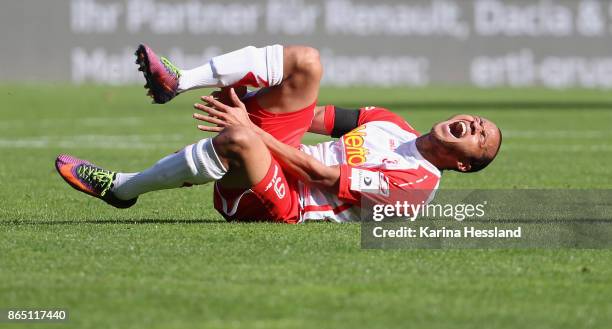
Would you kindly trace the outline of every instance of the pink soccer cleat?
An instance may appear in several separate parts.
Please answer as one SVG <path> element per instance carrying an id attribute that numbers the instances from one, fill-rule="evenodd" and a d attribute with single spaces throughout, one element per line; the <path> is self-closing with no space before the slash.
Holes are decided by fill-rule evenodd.
<path id="1" fill-rule="evenodd" d="M 129 200 L 120 200 L 110 191 L 117 173 L 111 171 L 105 170 L 94 165 L 86 161 L 67 155 L 59 155 L 56 159 L 55 166 L 61 177 L 70 185 L 74 188 L 84 193 L 100 199 L 117 208 L 128 208 L 136 203 L 137 198 Z"/>
<path id="2" fill-rule="evenodd" d="M 137 58 L 135 63 L 139 65 L 139 71 L 142 71 L 146 80 L 145 88 L 148 88 L 148 95 L 152 97 L 155 103 L 159 104 L 163 104 L 174 98 L 177 94 L 178 87 L 181 74 L 181 70 L 164 57 L 159 57 L 147 46 L 141 43 L 135 53 Z"/>

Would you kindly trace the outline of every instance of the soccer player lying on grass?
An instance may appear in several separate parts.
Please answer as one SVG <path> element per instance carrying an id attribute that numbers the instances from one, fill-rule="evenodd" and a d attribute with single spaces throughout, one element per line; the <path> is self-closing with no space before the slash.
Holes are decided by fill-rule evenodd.
<path id="1" fill-rule="evenodd" d="M 135 204 L 139 195 L 152 191 L 214 182 L 214 206 L 225 219 L 240 221 L 263 220 L 288 223 L 296 223 L 308 220 L 327 220 L 342 222 L 360 219 L 360 203 L 362 197 L 388 196 L 393 190 L 402 191 L 419 190 L 428 191 L 424 200 L 429 198 L 438 186 L 442 170 L 469 172 L 481 170 L 495 158 L 501 143 L 501 133 L 494 123 L 478 116 L 459 115 L 434 125 L 429 133 L 421 135 L 399 116 L 383 108 L 371 107 L 349 110 L 333 106 L 316 106 L 322 69 L 316 49 L 300 46 L 284 47 L 277 45 L 262 48 L 248 47 L 213 58 L 203 66 L 190 70 L 180 70 L 165 58 L 158 58 L 150 48 L 141 44 L 136 53 L 138 62 L 147 82 L 146 87 L 156 103 L 166 103 L 178 94 L 195 88 L 223 87 L 211 96 L 202 97 L 203 103 L 195 104 L 196 108 L 208 114 L 196 113 L 194 118 L 214 125 L 198 125 L 200 130 L 218 133 L 214 137 L 204 139 L 162 159 L 150 168 L 138 173 L 123 173 L 105 170 L 86 161 L 62 154 L 56 160 L 56 167 L 61 176 L 73 187 L 119 208 L 126 208 Z M 340 139 L 309 146 L 299 144 L 306 131 L 329 135 Z M 254 93 L 246 93 L 246 85 L 262 88 Z"/>

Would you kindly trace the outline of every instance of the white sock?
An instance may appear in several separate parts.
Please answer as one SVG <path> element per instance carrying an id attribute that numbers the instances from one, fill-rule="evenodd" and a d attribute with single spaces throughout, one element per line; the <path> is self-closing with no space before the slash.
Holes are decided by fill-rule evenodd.
<path id="1" fill-rule="evenodd" d="M 273 45 L 260 48 L 250 46 L 222 55 L 213 58 L 207 63 L 199 67 L 189 70 L 183 70 L 179 79 L 178 93 L 193 89 L 209 87 L 220 87 L 236 85 L 249 85 L 255 87 L 264 87 L 278 85 L 282 82 L 283 74 L 283 46 L 279 45 Z"/>
<path id="2" fill-rule="evenodd" d="M 130 200 L 142 194 L 152 191 L 182 187 L 185 183 L 197 185 L 220 179 L 227 171 L 219 159 L 213 147 L 212 138 L 202 140 L 195 144 L 190 145 L 178 152 L 170 155 L 157 162 L 154 166 L 139 173 L 118 173 L 111 190 L 117 198 L 124 200 Z"/>

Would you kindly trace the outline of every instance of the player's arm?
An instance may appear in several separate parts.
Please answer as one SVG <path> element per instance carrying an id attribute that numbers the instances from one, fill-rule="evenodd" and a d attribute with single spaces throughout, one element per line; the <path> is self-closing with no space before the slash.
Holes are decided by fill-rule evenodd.
<path id="1" fill-rule="evenodd" d="M 359 125 L 360 109 L 347 109 L 331 105 L 327 105 L 325 106 L 316 106 L 313 120 L 309 129 L 309 132 L 334 137 L 339 137 L 347 133 L 355 128 Z"/>
<path id="2" fill-rule="evenodd" d="M 271 135 L 255 125 L 254 130 L 256 131 L 270 151 L 281 165 L 283 169 L 307 184 L 312 184 L 326 187 L 337 191 L 340 174 L 340 166 L 327 166 L 322 163 L 313 157 L 293 147 L 287 145 L 277 140 Z"/>
<path id="3" fill-rule="evenodd" d="M 225 104 L 211 97 L 207 96 L 201 98 L 210 106 L 199 104 L 195 104 L 195 108 L 207 113 L 208 116 L 197 113 L 193 114 L 195 119 L 214 124 L 217 126 L 207 126 L 201 125 L 197 127 L 201 130 L 211 132 L 221 132 L 225 127 L 236 126 L 240 126 L 247 127 L 254 130 L 259 135 L 270 151 L 280 163 L 284 170 L 300 179 L 307 184 L 314 184 L 334 189 L 337 191 L 340 172 L 339 167 L 328 167 L 311 156 L 293 147 L 287 145 L 275 139 L 274 137 L 252 123 L 249 118 L 246 108 L 233 89 L 230 89 L 231 106 Z"/>
<path id="4" fill-rule="evenodd" d="M 403 118 L 387 109 L 376 107 L 369 107 L 358 109 L 349 109 L 327 104 L 326 106 L 315 106 L 315 115 L 310 128 L 309 132 L 335 137 L 339 137 L 349 132 L 359 126 L 368 122 L 377 121 L 384 121 L 391 122 L 399 126 L 403 129 L 412 132 L 416 132 Z"/>
<path id="5" fill-rule="evenodd" d="M 347 202 L 357 204 L 361 203 L 363 199 L 368 199 L 375 203 L 384 204 L 393 204 L 398 200 L 408 201 L 412 204 L 419 204 L 427 201 L 433 190 L 437 188 L 439 177 L 425 168 L 420 166 L 415 168 L 396 170 L 390 170 L 378 168 L 371 168 L 355 167 L 344 164 L 340 168 L 340 177 L 337 198 Z"/>

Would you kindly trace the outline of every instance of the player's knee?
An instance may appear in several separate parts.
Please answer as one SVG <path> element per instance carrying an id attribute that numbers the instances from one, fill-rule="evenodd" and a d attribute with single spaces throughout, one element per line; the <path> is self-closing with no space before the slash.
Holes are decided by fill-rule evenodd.
<path id="1" fill-rule="evenodd" d="M 293 49 L 295 56 L 295 65 L 296 71 L 304 73 L 316 77 L 321 77 L 323 72 L 322 65 L 320 59 L 320 55 L 318 50 L 314 48 L 305 46 L 300 46 Z"/>
<path id="2" fill-rule="evenodd" d="M 233 158 L 240 157 L 253 146 L 253 142 L 259 138 L 252 130 L 244 127 L 229 127 L 220 132 L 218 144 L 220 153 L 228 157 Z"/>

